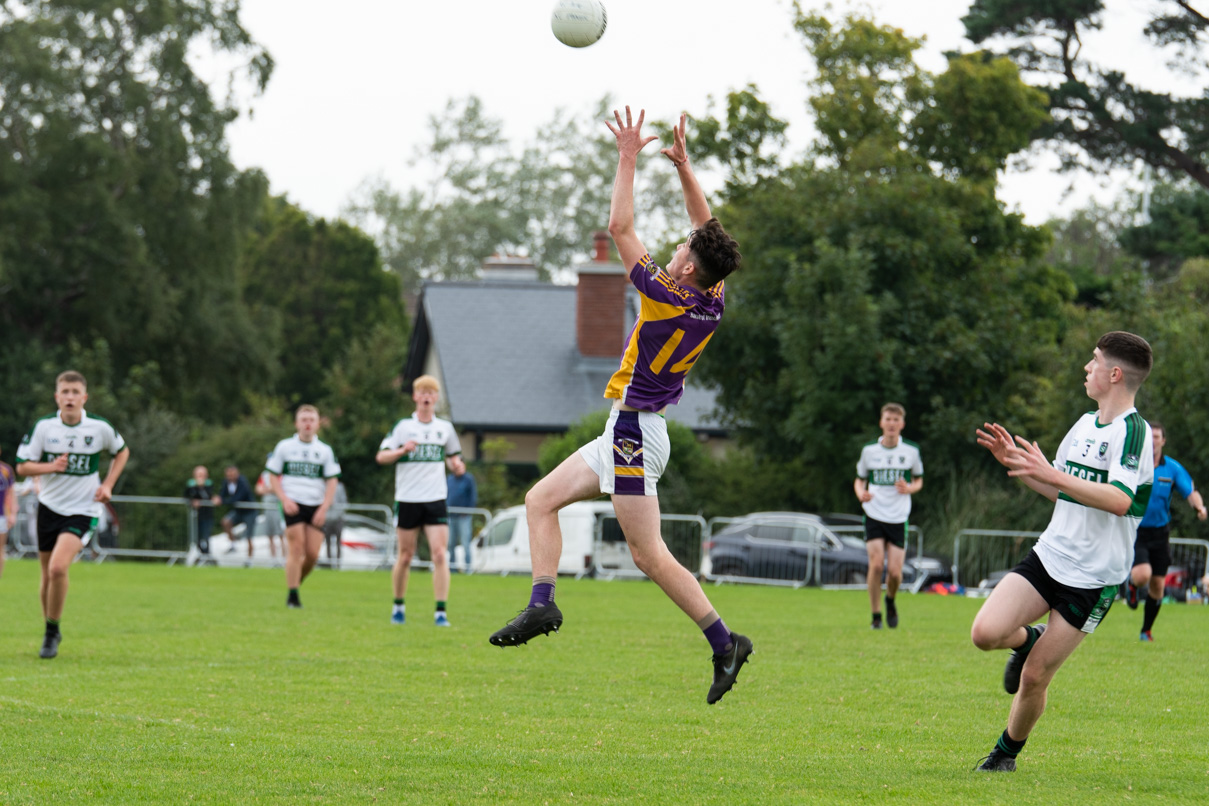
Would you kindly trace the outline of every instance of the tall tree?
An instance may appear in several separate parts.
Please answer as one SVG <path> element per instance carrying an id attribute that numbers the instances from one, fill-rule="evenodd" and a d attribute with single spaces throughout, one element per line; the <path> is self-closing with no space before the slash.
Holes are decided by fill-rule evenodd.
<path id="1" fill-rule="evenodd" d="M 279 334 L 283 347 L 275 392 L 293 406 L 322 399 L 327 392 L 325 377 L 329 369 L 338 365 L 353 345 L 365 339 L 381 325 L 402 334 L 406 328 L 398 277 L 383 269 L 376 244 L 369 236 L 346 222 L 313 218 L 281 197 L 268 199 L 240 260 L 244 297 L 257 317 Z"/>
<path id="2" fill-rule="evenodd" d="M 721 406 L 757 456 L 785 467 L 783 499 L 801 508 L 850 508 L 851 487 L 835 481 L 850 477 L 859 446 L 875 429 L 880 404 L 895 399 L 908 408 L 909 435 L 926 434 L 933 477 L 950 477 L 977 464 L 967 449 L 973 429 L 987 416 L 1002 417 L 1034 434 L 1046 425 L 1032 402 L 1050 383 L 1058 338 L 1074 288 L 1067 276 L 1040 263 L 1047 232 L 1026 226 L 1019 215 L 1006 214 L 994 195 L 994 172 L 1045 115 L 1042 93 L 1023 87 L 1011 63 L 978 55 L 952 58 L 946 74 L 930 75 L 913 62 L 919 42 L 862 17 L 849 17 L 839 26 L 818 15 L 799 14 L 796 24 L 819 65 L 813 98 L 821 138 L 812 157 L 729 195 L 718 214 L 743 247 L 744 265 L 728 282 L 728 313 L 699 364 L 701 378 L 719 386 Z"/>
<path id="3" fill-rule="evenodd" d="M 1067 147 L 1060 152 L 1066 167 L 1076 167 L 1088 160 L 1107 166 L 1130 166 L 1138 159 L 1175 177 L 1186 176 L 1209 189 L 1209 94 L 1186 96 L 1144 89 L 1133 82 L 1116 66 L 1092 64 L 1082 53 L 1083 37 L 1102 26 L 1105 9 L 1102 0 L 974 0 L 964 20 L 968 38 L 977 44 L 996 39 L 1004 43 L 1007 54 L 1047 92 L 1052 120 L 1037 130 L 1037 136 Z M 1209 9 L 1192 0 L 1158 0 L 1150 4 L 1150 18 L 1142 32 L 1155 50 L 1155 58 L 1166 58 L 1170 68 L 1195 79 L 1206 74 L 1206 44 L 1209 39 Z"/>
<path id="4" fill-rule="evenodd" d="M 189 65 L 190 48 L 207 47 L 244 60 L 257 88 L 266 82 L 273 62 L 238 23 L 238 4 L 217 0 L 150 2 L 143 0 L 33 0 L 0 3 L 0 289 L 0 325 L 21 344 L 43 344 L 53 360 L 61 360 L 72 336 L 87 344 L 102 338 L 109 346 L 119 380 L 133 367 L 155 359 L 163 376 L 163 395 L 179 407 L 206 414 L 241 398 L 242 390 L 263 388 L 273 356 L 236 294 L 234 267 L 243 223 L 257 207 L 264 192 L 263 176 L 237 172 L 228 158 L 224 130 L 237 111 L 217 102 Z"/>

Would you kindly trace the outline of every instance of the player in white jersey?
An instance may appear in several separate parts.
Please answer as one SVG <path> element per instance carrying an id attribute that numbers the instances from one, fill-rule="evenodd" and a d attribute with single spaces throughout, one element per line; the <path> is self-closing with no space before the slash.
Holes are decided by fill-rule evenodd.
<path id="1" fill-rule="evenodd" d="M 886 403 L 881 409 L 879 425 L 882 430 L 882 437 L 864 446 L 858 462 L 854 490 L 863 507 L 868 561 L 867 584 L 872 613 L 871 628 L 882 629 L 880 606 L 883 566 L 886 574 L 886 623 L 891 628 L 897 628 L 898 620 L 895 597 L 901 582 L 908 520 L 911 509 L 911 496 L 923 487 L 923 468 L 918 445 L 901 437 L 905 421 L 905 408 L 897 403 Z"/>
<path id="2" fill-rule="evenodd" d="M 62 637 L 59 625 L 68 589 L 68 571 L 72 562 L 93 534 L 97 520 L 129 458 L 129 450 L 117 430 L 104 419 L 87 414 L 83 408 L 88 396 L 86 379 L 79 372 L 67 371 L 57 377 L 54 398 L 59 410 L 55 414 L 39 420 L 24 439 L 17 453 L 17 472 L 23 476 L 43 476 L 38 495 L 37 527 L 41 570 L 40 596 L 46 627 L 40 658 L 55 658 Z M 113 457 L 103 483 L 99 474 L 101 452 L 109 452 Z"/>
<path id="3" fill-rule="evenodd" d="M 375 460 L 382 465 L 395 464 L 398 556 L 392 572 L 394 600 L 391 618 L 393 624 L 405 624 L 405 597 L 411 563 L 415 553 L 419 531 L 423 527 L 431 552 L 434 597 L 436 601 L 434 621 L 437 626 L 450 626 L 446 610 L 450 584 L 450 572 L 447 548 L 448 534 L 446 466 L 454 473 L 465 473 L 459 440 L 452 423 L 435 416 L 435 408 L 440 396 L 440 383 L 432 376 L 424 375 L 413 381 L 413 399 L 416 407 L 413 416 L 399 421 L 381 443 Z"/>
<path id="4" fill-rule="evenodd" d="M 296 412 L 296 434 L 279 442 L 267 459 L 265 470 L 269 474 L 273 494 L 277 496 L 285 516 L 286 532 L 286 560 L 285 571 L 288 587 L 287 608 L 301 608 L 299 587 L 315 566 L 324 537 L 322 527 L 333 501 L 341 470 L 332 448 L 317 437 L 320 422 L 318 410 L 312 405 L 301 405 Z"/>
<path id="5" fill-rule="evenodd" d="M 1136 394 L 1152 367 L 1151 345 L 1135 334 L 1116 331 L 1101 336 L 1086 369 L 1086 394 L 1098 403 L 1098 411 L 1086 413 L 1065 436 L 1051 465 L 1037 444 L 1015 436 L 996 423 L 977 430 L 977 441 L 1029 488 L 1056 503 L 1051 521 L 1030 555 L 997 585 L 972 624 L 972 642 L 982 650 L 1013 649 L 1004 672 L 1004 688 L 1014 696 L 1007 727 L 979 771 L 1014 771 L 1016 757 L 1044 710 L 1048 685 L 1062 664 L 1105 617 L 1123 580 L 1129 573 L 1136 527 L 1146 509 L 1154 476 L 1151 428 L 1133 406 Z M 1048 613 L 1046 624 L 1031 624 Z"/>

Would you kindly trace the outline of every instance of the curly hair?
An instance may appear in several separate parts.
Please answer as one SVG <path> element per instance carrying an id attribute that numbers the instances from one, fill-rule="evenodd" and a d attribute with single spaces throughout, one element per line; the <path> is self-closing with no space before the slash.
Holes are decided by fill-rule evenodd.
<path id="1" fill-rule="evenodd" d="M 693 257 L 693 261 L 699 273 L 702 288 L 708 289 L 725 279 L 739 267 L 742 257 L 738 249 L 738 244 L 722 227 L 716 218 L 711 218 L 692 232 L 688 245 Z"/>

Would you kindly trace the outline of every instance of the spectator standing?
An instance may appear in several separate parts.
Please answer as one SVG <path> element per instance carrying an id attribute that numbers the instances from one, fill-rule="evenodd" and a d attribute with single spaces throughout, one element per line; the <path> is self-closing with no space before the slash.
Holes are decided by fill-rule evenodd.
<path id="1" fill-rule="evenodd" d="M 0 461 L 0 577 L 3 573 L 8 533 L 12 526 L 16 521 L 16 495 L 15 490 L 16 476 L 12 467 L 6 463 Z"/>
<path id="2" fill-rule="evenodd" d="M 477 506 L 477 484 L 474 476 L 463 464 L 454 468 L 447 478 L 448 496 L 447 494 L 447 507 L 470 508 Z M 472 515 L 449 513 L 450 540 L 449 545 L 450 566 L 452 570 L 455 556 L 455 547 L 461 544 L 463 553 L 462 572 L 469 573 L 472 567 Z"/>
<path id="3" fill-rule="evenodd" d="M 281 540 L 282 556 L 285 557 L 284 536 L 284 523 L 282 518 L 280 501 L 273 492 L 270 475 L 267 471 L 262 471 L 255 486 L 255 493 L 260 496 L 261 503 L 266 507 L 263 513 L 265 521 L 265 529 L 269 542 L 270 556 L 277 557 L 277 541 Z M 265 459 L 271 458 L 271 454 Z"/>
<path id="4" fill-rule="evenodd" d="M 209 541 L 213 531 L 214 507 L 221 500 L 215 491 L 213 482 L 209 477 L 208 470 L 205 466 L 199 465 L 193 469 L 192 477 L 188 481 L 183 495 L 188 501 L 196 524 L 197 544 L 198 551 L 202 554 L 210 554 Z"/>
<path id="5" fill-rule="evenodd" d="M 346 489 L 341 480 L 337 485 L 332 505 L 322 528 L 324 536 L 326 554 L 329 560 L 338 559 L 342 556 L 341 541 L 345 518 L 345 513 L 349 502 Z M 333 543 L 336 548 L 333 553 Z"/>
<path id="6" fill-rule="evenodd" d="M 242 523 L 245 527 L 245 536 L 247 540 L 248 557 L 253 556 L 253 542 L 255 521 L 258 513 L 255 508 L 241 508 L 239 504 L 255 503 L 255 498 L 251 487 L 247 479 L 239 470 L 237 465 L 227 465 L 224 472 L 225 480 L 220 490 L 221 504 L 231 508 L 222 520 L 221 525 L 232 545 L 229 551 L 234 551 L 235 540 L 234 531 L 235 526 Z"/>

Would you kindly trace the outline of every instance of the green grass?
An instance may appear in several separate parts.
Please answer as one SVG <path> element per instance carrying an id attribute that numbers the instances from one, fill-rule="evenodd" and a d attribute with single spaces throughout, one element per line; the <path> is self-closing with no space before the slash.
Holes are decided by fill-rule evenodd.
<path id="1" fill-rule="evenodd" d="M 414 575 L 406 627 L 390 626 L 387 574 L 319 571 L 303 587 L 304 610 L 288 611 L 281 571 L 81 563 L 73 567 L 60 656 L 51 662 L 36 657 L 41 635 L 35 561 L 8 562 L 0 589 L 0 804 L 95 800 L 117 803 L 703 803 L 974 802 L 985 803 L 1202 802 L 1209 782 L 1204 667 L 1209 607 L 1166 606 L 1152 646 L 1137 643 L 1140 615 L 1119 605 L 1060 672 L 1050 691 L 1050 704 L 1013 775 L 978 776 L 969 772 L 1004 727 L 1010 699 L 1000 688 L 1003 653 L 980 653 L 967 638 L 979 601 L 927 595 L 901 597 L 902 627 L 870 632 L 863 593 L 728 586 L 707 590 L 732 627 L 752 635 L 757 650 L 735 689 L 714 707 L 704 704 L 711 673 L 708 644 L 652 583 L 560 580 L 558 596 L 568 624 L 562 633 L 518 649 L 492 648 L 485 639 L 527 601 L 527 579 L 455 576 L 448 631 L 432 627 L 430 577 Z"/>

